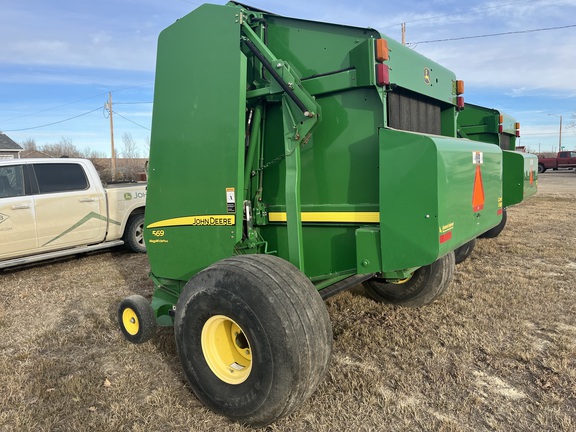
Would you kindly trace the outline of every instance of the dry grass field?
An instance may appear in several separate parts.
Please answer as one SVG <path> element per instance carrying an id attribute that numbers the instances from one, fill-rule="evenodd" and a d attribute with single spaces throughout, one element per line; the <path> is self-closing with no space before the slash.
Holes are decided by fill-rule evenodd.
<path id="1" fill-rule="evenodd" d="M 508 226 L 498 238 L 479 240 L 471 258 L 458 266 L 451 288 L 440 301 L 419 310 L 376 304 L 358 287 L 326 301 L 334 328 L 334 352 L 330 371 L 317 392 L 298 411 L 267 428 L 271 431 L 576 431 L 576 177 L 573 171 L 542 173 L 537 196 L 509 210 Z M 151 297 L 146 256 L 130 255 L 119 250 L 0 273 L 0 431 L 251 431 L 206 410 L 189 390 L 176 356 L 172 329 L 161 329 L 152 341 L 139 346 L 126 343 L 116 325 L 117 302 L 132 292 Z"/>

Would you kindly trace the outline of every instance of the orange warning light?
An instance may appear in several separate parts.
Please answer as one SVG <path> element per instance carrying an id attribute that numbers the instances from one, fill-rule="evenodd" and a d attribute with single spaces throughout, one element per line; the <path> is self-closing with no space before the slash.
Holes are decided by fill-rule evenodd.
<path id="1" fill-rule="evenodd" d="M 460 95 L 464 93 L 464 81 L 462 80 L 456 80 L 456 86 L 455 84 L 456 90 L 456 95 Z"/>
<path id="2" fill-rule="evenodd" d="M 473 212 L 478 212 L 484 208 L 485 197 L 482 178 L 481 169 L 479 163 L 476 167 L 476 170 L 474 182 L 472 201 L 473 208 Z"/>
<path id="3" fill-rule="evenodd" d="M 389 60 L 389 52 L 387 40 L 383 39 L 377 39 L 376 42 L 376 61 L 381 62 Z"/>

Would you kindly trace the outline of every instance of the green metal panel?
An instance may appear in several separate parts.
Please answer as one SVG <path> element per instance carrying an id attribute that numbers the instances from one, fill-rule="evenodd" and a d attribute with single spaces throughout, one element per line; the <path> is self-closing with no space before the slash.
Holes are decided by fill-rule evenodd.
<path id="1" fill-rule="evenodd" d="M 390 59 L 387 63 L 390 68 L 390 81 L 394 84 L 420 94 L 454 105 L 456 104 L 456 95 L 453 89 L 454 83 L 456 79 L 454 73 L 444 67 L 389 38 L 387 40 L 390 52 Z"/>
<path id="2" fill-rule="evenodd" d="M 316 98 L 322 110 L 322 117 L 309 142 L 301 149 L 302 177 L 301 198 L 302 206 L 331 205 L 329 206 L 370 204 L 377 206 L 378 200 L 377 184 L 378 180 L 378 127 L 383 125 L 383 105 L 375 88 L 362 88 Z M 266 116 L 264 162 L 265 166 L 276 160 L 263 171 L 264 184 L 263 193 L 264 201 L 273 210 L 282 211 L 285 201 L 283 172 L 285 168 L 283 159 L 278 160 L 284 153 L 282 137 L 282 113 L 279 106 L 269 106 Z"/>
<path id="3" fill-rule="evenodd" d="M 418 134 L 385 129 L 380 129 L 380 221 L 383 271 L 389 271 L 426 265 L 499 223 L 501 219 L 499 205 L 502 195 L 501 187 L 502 177 L 502 153 L 497 146 L 459 139 Z M 474 211 L 475 190 L 481 186 L 483 195 L 482 209 Z M 481 185 L 475 185 L 478 169 L 481 173 Z"/>
<path id="4" fill-rule="evenodd" d="M 381 264 L 382 262 L 380 238 L 381 238 L 379 227 L 366 227 L 356 230 L 356 260 L 357 266 L 356 270 L 358 274 L 377 273 L 382 270 Z"/>
<path id="5" fill-rule="evenodd" d="M 520 203 L 525 199 L 535 194 L 537 190 L 538 174 L 537 170 L 538 164 L 538 160 L 536 155 L 511 151 L 503 151 L 503 206 L 505 207 Z"/>
<path id="6" fill-rule="evenodd" d="M 498 110 L 479 106 L 467 103 L 464 110 L 458 113 L 457 120 L 459 136 L 473 140 L 500 145 L 500 135 L 499 130 L 500 118 L 501 114 L 503 118 L 502 125 L 502 134 L 506 135 L 509 142 L 509 149 L 514 151 L 516 143 L 516 122 L 514 118 Z"/>
<path id="7" fill-rule="evenodd" d="M 246 76 L 246 59 L 239 48 L 240 26 L 237 8 L 203 5 L 162 32 L 159 38 L 152 128 L 145 238 L 152 271 L 156 276 L 187 281 L 194 273 L 223 258 L 233 255 L 233 246 L 241 239 Z M 234 189 L 235 202 L 229 203 L 227 189 Z M 203 34 L 198 29 L 210 32 Z"/>
<path id="8" fill-rule="evenodd" d="M 326 279 L 335 275 L 346 273 L 355 273 L 356 267 L 355 232 L 359 225 L 345 224 L 333 224 L 305 223 L 303 227 L 304 260 L 306 264 L 306 275 L 313 281 Z M 276 255 L 286 258 L 288 249 L 286 224 L 270 224 L 261 228 L 262 235 L 268 242 L 270 251 L 275 251 Z"/>
<path id="9" fill-rule="evenodd" d="M 277 57 L 289 62 L 303 79 L 319 74 L 324 74 L 347 68 L 355 64 L 353 50 L 366 40 L 372 38 L 379 38 L 380 34 L 375 29 L 353 27 L 296 19 L 264 14 L 267 24 L 267 44 Z"/>

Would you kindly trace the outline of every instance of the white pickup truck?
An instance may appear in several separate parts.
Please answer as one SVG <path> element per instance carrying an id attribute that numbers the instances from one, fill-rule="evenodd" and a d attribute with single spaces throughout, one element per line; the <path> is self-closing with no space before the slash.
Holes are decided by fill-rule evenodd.
<path id="1" fill-rule="evenodd" d="M 143 236 L 146 183 L 103 185 L 96 170 L 90 161 L 83 159 L 62 158 L 58 159 L 20 159 L 0 160 L 0 268 L 24 264 L 126 244 L 133 252 L 146 252 Z"/>

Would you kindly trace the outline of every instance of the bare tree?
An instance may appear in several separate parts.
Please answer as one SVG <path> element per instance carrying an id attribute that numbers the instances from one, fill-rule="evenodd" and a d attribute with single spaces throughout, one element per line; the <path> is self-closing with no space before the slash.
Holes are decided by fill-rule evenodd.
<path id="1" fill-rule="evenodd" d="M 40 150 L 45 153 L 53 157 L 83 157 L 82 151 L 77 148 L 72 142 L 71 138 L 62 137 L 58 143 L 52 144 L 46 144 L 41 146 Z"/>
<path id="2" fill-rule="evenodd" d="M 138 173 L 143 170 L 139 165 L 139 153 L 138 146 L 134 140 L 130 133 L 124 133 L 122 137 L 123 144 L 122 151 L 118 154 L 123 157 L 117 160 L 116 178 L 123 180 L 136 180 L 138 177 Z"/>
<path id="3" fill-rule="evenodd" d="M 146 157 L 149 157 L 150 150 L 150 146 L 151 140 L 150 136 L 147 136 L 145 140 L 144 147 L 145 145 L 145 151 Z"/>
<path id="4" fill-rule="evenodd" d="M 90 149 L 91 148 L 86 148 L 83 152 L 83 157 L 90 160 L 101 159 L 106 158 L 106 153 L 102 151 L 98 151 Z"/>
<path id="5" fill-rule="evenodd" d="M 123 142 L 123 146 L 122 155 L 125 159 L 138 159 L 139 155 L 138 147 L 130 133 L 124 133 L 122 137 Z"/>
<path id="6" fill-rule="evenodd" d="M 24 150 L 38 150 L 37 145 L 34 139 L 30 137 L 20 142 L 20 144 Z"/>

